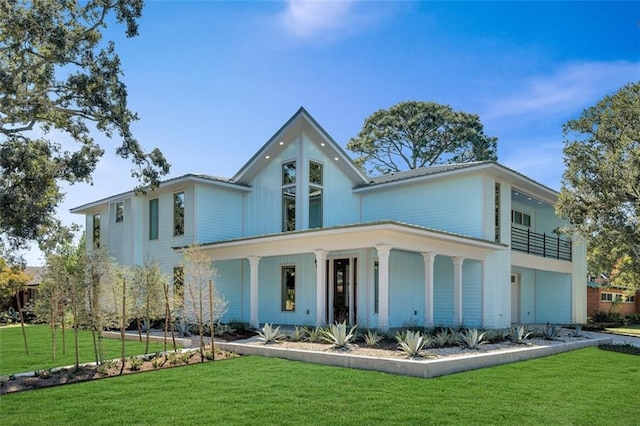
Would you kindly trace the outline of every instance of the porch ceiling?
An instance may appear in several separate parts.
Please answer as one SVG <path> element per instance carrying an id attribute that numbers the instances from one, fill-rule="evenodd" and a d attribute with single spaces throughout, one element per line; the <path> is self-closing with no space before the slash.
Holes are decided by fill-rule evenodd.
<path id="1" fill-rule="evenodd" d="M 376 223 L 355 225 L 277 234 L 232 240 L 201 245 L 203 249 L 217 260 L 226 260 L 244 258 L 251 256 L 268 257 L 312 253 L 317 250 L 333 251 L 372 248 L 378 245 L 389 245 L 394 249 L 418 252 L 431 252 L 448 256 L 459 256 L 473 259 L 482 260 L 487 252 L 508 249 L 506 245 L 465 236 L 394 222 L 380 222 Z M 177 247 L 173 249 L 180 251 L 184 247 Z"/>

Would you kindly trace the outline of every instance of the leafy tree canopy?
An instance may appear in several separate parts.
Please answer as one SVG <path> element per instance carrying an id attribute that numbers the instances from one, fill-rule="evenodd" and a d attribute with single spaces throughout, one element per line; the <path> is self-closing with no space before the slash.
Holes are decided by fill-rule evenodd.
<path id="1" fill-rule="evenodd" d="M 640 287 L 640 92 L 640 81 L 626 85 L 614 94 L 605 97 L 594 106 L 584 110 L 579 118 L 567 122 L 563 129 L 566 138 L 564 149 L 566 170 L 563 175 L 562 188 L 556 209 L 558 214 L 568 219 L 572 225 L 570 231 L 578 233 L 590 239 L 590 256 L 591 268 L 601 268 L 596 273 L 619 273 L 618 285 L 625 283 Z"/>
<path id="2" fill-rule="evenodd" d="M 4 258 L 0 257 L 0 309 L 3 310 L 11 305 L 12 298 L 21 290 L 25 289 L 31 278 L 23 269 L 22 265 L 9 265 Z"/>
<path id="3" fill-rule="evenodd" d="M 91 175 L 104 152 L 92 136 L 95 129 L 108 137 L 116 136 L 123 141 L 116 151 L 118 155 L 133 162 L 132 176 L 140 181 L 139 189 L 156 186 L 161 175 L 168 173 L 169 164 L 157 148 L 147 153 L 131 133 L 131 124 L 138 118 L 127 106 L 127 92 L 114 42 L 103 42 L 101 32 L 110 20 L 126 26 L 127 37 L 137 36 L 137 20 L 141 15 L 143 0 L 90 0 L 86 2 L 71 0 L 0 0 L 0 142 L 0 220 L 1 238 L 13 249 L 23 248 L 28 240 L 38 240 L 46 234 L 48 228 L 56 225 L 54 212 L 63 197 L 58 182 L 91 182 Z M 78 142 L 77 149 L 66 150 L 55 136 Z"/>
<path id="4" fill-rule="evenodd" d="M 385 174 L 434 165 L 487 160 L 497 160 L 497 138 L 486 136 L 483 131 L 483 126 L 477 115 L 455 111 L 449 106 L 430 102 L 407 101 L 398 104 L 386 110 L 378 110 L 366 119 L 362 129 L 356 138 L 352 138 L 347 145 L 348 150 L 361 155 L 355 161 L 370 174 Z"/>

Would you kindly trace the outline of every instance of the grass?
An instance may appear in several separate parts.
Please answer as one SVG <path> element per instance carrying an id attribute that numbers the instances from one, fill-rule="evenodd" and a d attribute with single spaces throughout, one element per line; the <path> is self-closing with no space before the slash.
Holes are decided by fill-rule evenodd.
<path id="1" fill-rule="evenodd" d="M 250 357 L 149 372 L 1 396 L 3 425 L 96 424 L 105 425 L 182 424 L 432 424 L 638 424 L 638 395 L 640 391 L 640 366 L 635 356 L 589 348 L 549 357 L 431 379 L 423 379 L 267 358 Z"/>
<path id="2" fill-rule="evenodd" d="M 73 329 L 66 329 L 66 353 L 62 354 L 62 333 L 58 329 L 56 342 L 57 347 L 56 360 L 52 361 L 51 346 L 51 329 L 46 325 L 28 325 L 26 329 L 27 339 L 30 355 L 26 355 L 20 326 L 8 326 L 0 327 L 0 374 L 3 375 L 47 369 L 54 367 L 73 365 L 75 360 Z M 90 331 L 81 330 L 79 334 L 79 354 L 81 363 L 95 361 L 92 336 Z M 121 341 L 116 339 L 104 339 L 106 359 L 119 358 L 121 353 Z M 145 347 L 144 342 L 126 341 L 126 356 L 143 354 Z M 149 352 L 163 351 L 163 344 L 150 343 Z"/>
<path id="3" fill-rule="evenodd" d="M 627 325 L 627 326 L 611 328 L 606 328 L 605 330 L 609 332 L 626 335 L 638 337 L 640 337 L 640 325 Z"/>

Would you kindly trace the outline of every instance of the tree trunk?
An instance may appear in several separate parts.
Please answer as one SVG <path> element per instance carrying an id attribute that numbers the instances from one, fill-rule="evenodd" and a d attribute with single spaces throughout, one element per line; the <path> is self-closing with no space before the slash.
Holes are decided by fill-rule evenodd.
<path id="1" fill-rule="evenodd" d="M 55 288 L 52 284 L 50 299 L 50 313 L 51 335 L 52 361 L 55 362 L 56 358 L 56 354 L 57 348 L 56 346 L 57 342 L 56 329 L 55 306 L 56 302 L 55 297 Z"/>
<path id="2" fill-rule="evenodd" d="M 171 313 L 168 292 L 168 283 L 163 286 L 164 290 L 165 298 L 166 311 L 168 322 L 168 324 L 172 324 Z M 171 334 L 174 352 L 178 351 L 177 350 L 177 347 L 175 339 L 175 333 L 173 325 L 171 328 Z M 166 351 L 166 337 L 165 339 L 165 353 Z"/>
<path id="3" fill-rule="evenodd" d="M 203 318 L 203 309 L 202 290 L 202 286 L 199 289 L 199 315 L 198 320 L 200 339 L 200 348 L 201 362 L 204 362 L 204 332 L 203 327 L 204 323 Z"/>
<path id="4" fill-rule="evenodd" d="M 121 330 L 121 364 L 120 375 L 122 375 L 124 369 L 125 363 L 125 338 L 126 316 L 126 281 L 124 278 L 122 281 L 122 307 Z"/>
<path id="5" fill-rule="evenodd" d="M 77 306 L 77 289 L 75 280 L 73 281 L 72 292 L 73 316 L 74 339 L 75 361 L 75 368 L 78 369 L 79 367 L 79 350 L 78 335 L 79 331 L 78 329 Z"/>
<path id="6" fill-rule="evenodd" d="M 22 311 L 22 305 L 19 292 L 16 287 L 16 299 L 18 308 L 18 312 L 21 324 L 21 326 L 23 337 L 25 347 L 26 355 L 30 355 L 27 340 L 25 327 L 23 314 Z"/>

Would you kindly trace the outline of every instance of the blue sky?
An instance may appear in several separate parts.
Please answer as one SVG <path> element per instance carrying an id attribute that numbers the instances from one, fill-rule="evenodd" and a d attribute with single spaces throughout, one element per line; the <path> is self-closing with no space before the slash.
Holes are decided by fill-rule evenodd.
<path id="1" fill-rule="evenodd" d="M 559 189 L 563 169 L 561 125 L 627 83 L 640 80 L 640 2 L 519 2 L 301 1 L 179 2 L 147 0 L 138 38 L 126 39 L 120 26 L 109 26 L 104 37 L 115 41 L 125 75 L 131 109 L 141 117 L 134 127 L 135 135 L 146 148 L 160 147 L 172 165 L 171 177 L 198 172 L 230 178 L 300 106 L 304 106 L 342 147 L 359 131 L 367 115 L 405 100 L 433 101 L 479 115 L 487 135 L 498 137 L 498 161 L 554 189 Z M 66 187 L 67 196 L 58 213 L 66 223 L 82 222 L 82 217 L 67 213 L 70 208 L 133 188 L 137 184 L 130 176 L 130 164 L 112 154 L 118 142 L 98 136 L 107 152 L 95 173 L 93 187 L 86 184 Z M 41 264 L 40 255 L 34 250 L 26 256 L 30 264 Z"/>

